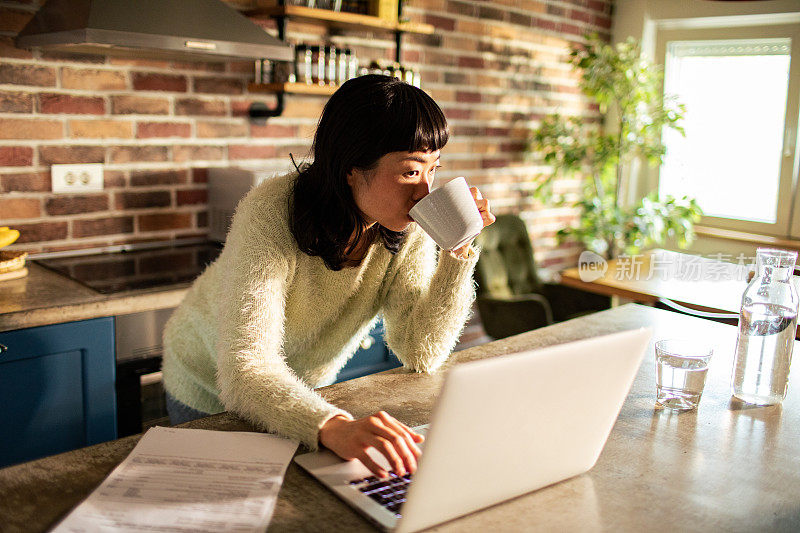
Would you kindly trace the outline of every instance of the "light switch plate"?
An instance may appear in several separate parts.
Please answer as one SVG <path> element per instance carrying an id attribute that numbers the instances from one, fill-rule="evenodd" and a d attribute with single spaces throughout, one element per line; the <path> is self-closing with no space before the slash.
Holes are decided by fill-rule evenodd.
<path id="1" fill-rule="evenodd" d="M 103 190 L 103 164 L 97 163 L 95 164 L 55 164 L 51 166 L 52 191 L 55 193 L 67 193 L 98 192 Z"/>

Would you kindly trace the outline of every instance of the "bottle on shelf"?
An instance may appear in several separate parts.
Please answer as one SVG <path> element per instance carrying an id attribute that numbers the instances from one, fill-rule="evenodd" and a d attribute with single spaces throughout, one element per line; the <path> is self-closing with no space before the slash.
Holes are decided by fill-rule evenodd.
<path id="1" fill-rule="evenodd" d="M 309 84 L 317 84 L 319 81 L 319 65 L 320 47 L 316 45 L 309 45 L 308 48 L 310 52 L 310 61 L 311 65 L 310 72 L 311 74 Z"/>
<path id="2" fill-rule="evenodd" d="M 346 79 L 350 79 L 354 78 L 358 76 L 359 64 L 358 56 L 349 49 L 347 49 L 348 59 Z"/>
<path id="3" fill-rule="evenodd" d="M 313 81 L 319 85 L 325 85 L 326 71 L 326 65 L 327 47 L 323 46 L 318 46 L 317 62 L 317 66 L 316 71 L 318 77 Z"/>
<path id="4" fill-rule="evenodd" d="M 254 78 L 255 83 L 265 83 L 271 80 L 272 76 L 271 69 L 272 65 L 271 61 L 263 59 L 256 59 L 255 64 Z"/>
<path id="5" fill-rule="evenodd" d="M 347 75 L 349 62 L 350 60 L 351 50 L 347 48 L 344 49 L 340 49 L 337 56 L 336 69 L 336 83 L 339 85 L 343 84 L 348 79 Z"/>
<path id="6" fill-rule="evenodd" d="M 295 77 L 297 83 L 312 84 L 312 56 L 310 47 L 304 44 L 298 44 L 295 48 Z"/>
<path id="7" fill-rule="evenodd" d="M 296 80 L 293 63 L 286 61 L 276 61 L 272 64 L 270 81 L 273 83 L 281 83 L 294 82 Z"/>
<path id="8" fill-rule="evenodd" d="M 414 80 L 415 72 L 413 69 L 406 69 L 404 73 L 404 77 L 403 79 L 405 82 L 413 85 L 414 84 Z"/>
<path id="9" fill-rule="evenodd" d="M 327 62 L 326 69 L 326 81 L 328 85 L 333 86 L 337 84 L 337 48 L 333 45 L 325 46 L 326 52 L 326 58 Z"/>

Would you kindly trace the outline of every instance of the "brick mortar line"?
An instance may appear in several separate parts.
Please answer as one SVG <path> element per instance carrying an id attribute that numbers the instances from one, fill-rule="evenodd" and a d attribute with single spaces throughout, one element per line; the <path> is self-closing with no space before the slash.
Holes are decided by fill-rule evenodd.
<path id="1" fill-rule="evenodd" d="M 244 144 L 255 146 L 281 146 L 299 144 L 307 144 L 311 142 L 311 138 L 301 137 L 203 137 L 191 136 L 183 137 L 110 138 L 66 137 L 51 139 L 0 139 L 0 147 L 12 147 L 16 146 L 25 147 L 54 146 L 97 147 L 99 143 L 110 144 L 104 148 L 108 148 L 122 146 L 126 147 L 135 146 L 165 146 L 164 141 L 175 141 L 165 144 L 169 147 L 173 145 L 205 147 L 218 147 L 222 144 L 241 144 L 241 141 L 251 141 Z M 0 115 L 0 120 L 5 118 Z"/>
<path id="2" fill-rule="evenodd" d="M 580 6 L 576 6 L 568 2 L 561 0 L 547 0 L 551 3 L 556 4 L 556 7 L 561 6 L 567 6 L 572 7 L 578 9 L 588 10 L 587 7 Z M 613 5 L 612 2 L 601 0 L 606 5 Z M 590 10 L 590 12 L 594 13 L 596 11 Z M 602 13 L 606 16 L 608 14 Z"/>
<path id="3" fill-rule="evenodd" d="M 480 22 L 498 24 L 509 24 L 525 28 L 530 27 L 515 24 L 509 20 L 499 20 L 492 18 L 480 18 L 480 7 L 486 5 L 472 2 L 472 5 L 478 7 L 476 15 L 468 15 L 461 13 L 449 11 L 425 11 L 424 8 L 420 8 L 409 6 L 404 6 L 404 10 L 409 10 L 405 15 L 415 14 L 419 15 L 420 22 L 424 22 L 425 15 L 462 20 L 464 19 L 480 21 Z M 511 6 L 495 4 L 489 4 L 487 7 L 510 14 L 512 13 L 533 18 L 541 18 L 546 20 L 567 21 L 573 21 L 568 14 L 562 15 L 557 15 L 545 12 L 534 12 Z M 604 16 L 610 18 L 608 14 L 595 11 L 581 6 L 577 6 L 570 4 L 566 4 L 572 9 L 596 16 Z M 552 7 L 561 7 L 564 3 L 560 3 Z M 592 24 L 582 21 L 575 21 L 584 24 Z"/>
<path id="4" fill-rule="evenodd" d="M 553 7 L 558 7 L 567 6 L 574 9 L 598 15 L 608 16 L 608 14 L 599 12 L 591 9 L 585 6 L 579 6 L 559 0 L 547 0 L 546 5 L 553 5 Z M 520 14 L 529 14 L 534 13 L 515 6 L 489 4 L 491 8 L 510 13 L 512 12 Z M 403 5 L 404 15 L 415 14 L 428 14 L 431 12 L 426 12 L 424 8 L 411 5 Z M 472 1 L 474 2 L 463 2 L 479 7 L 485 5 L 481 3 Z M 435 11 L 435 13 L 451 13 L 448 11 Z M 613 3 L 606 1 L 604 5 L 613 5 Z M 546 14 L 548 13 L 537 13 L 535 14 Z"/>
<path id="5" fill-rule="evenodd" d="M 497 88 L 489 86 L 482 86 L 478 85 L 472 86 L 460 84 L 456 85 L 452 85 L 445 82 L 429 82 L 429 84 L 423 84 L 423 90 L 434 90 L 447 91 L 452 90 L 469 93 L 490 94 L 497 91 L 501 94 L 510 94 L 515 95 L 519 94 L 526 95 L 536 90 L 534 89 L 520 89 L 508 87 L 509 88 Z M 581 92 L 572 93 L 555 89 L 543 89 L 535 92 L 545 95 L 550 94 L 555 94 L 582 98 L 589 101 L 589 97 L 583 96 Z M 572 86 L 565 85 L 564 87 L 572 88 L 579 90 L 578 85 Z M 511 76 L 507 79 L 515 81 L 520 78 Z M 526 81 L 539 82 L 538 80 L 528 80 Z"/>
<path id="6" fill-rule="evenodd" d="M 539 91 L 519 89 L 507 89 L 481 86 L 469 88 L 459 88 L 445 84 L 433 84 L 425 89 L 444 91 L 454 90 L 458 92 L 491 96 L 519 96 L 532 98 L 544 95 L 556 95 L 564 98 L 558 98 L 561 100 L 569 99 L 578 102 L 587 101 L 585 102 L 590 103 L 589 99 L 581 94 L 557 91 Z M 483 102 L 462 102 L 461 103 L 480 104 Z M 437 100 L 438 103 L 442 104 Z M 457 102 L 457 100 L 452 101 Z"/>
<path id="7" fill-rule="evenodd" d="M 19 146 L 23 147 L 54 146 L 95 147 L 102 143 L 108 144 L 113 146 L 105 146 L 106 150 L 112 147 L 163 146 L 224 147 L 220 144 L 244 144 L 248 146 L 273 146 L 277 147 L 311 143 L 311 139 L 300 137 L 228 137 L 210 138 L 193 136 L 187 137 L 124 137 L 120 138 L 112 137 L 66 137 L 55 139 L 0 139 L 0 147 L 8 147 Z M 251 142 L 242 143 L 242 139 Z M 0 116 L 0 121 L 5 117 Z M 231 142 L 223 142 L 227 140 Z"/>
<path id="8" fill-rule="evenodd" d="M 491 55 L 492 59 L 496 58 L 517 60 L 522 61 L 518 58 L 524 58 L 530 61 L 541 61 L 541 60 L 526 54 L 553 52 L 557 50 L 562 52 L 565 59 L 568 57 L 569 48 L 539 50 L 541 49 L 532 48 L 509 54 L 499 53 L 486 50 L 482 51 L 478 50 L 457 50 L 450 53 L 458 57 L 478 57 L 485 58 L 487 54 Z M 431 50 L 437 52 L 443 48 L 434 48 L 429 46 L 414 44 L 404 48 L 404 49 L 418 52 Z M 568 65 L 564 60 L 545 63 L 552 66 L 561 65 Z M 511 42 L 507 40 L 500 40 L 499 44 Z M 491 42 L 487 44 L 495 44 Z"/>
<path id="9" fill-rule="evenodd" d="M 508 72 L 507 70 L 491 69 L 475 67 L 465 67 L 457 65 L 429 64 L 419 63 L 425 68 L 422 68 L 423 72 L 429 70 L 434 70 L 438 72 L 452 72 L 458 74 L 466 72 L 471 73 L 477 72 L 483 75 L 493 75 L 498 79 L 519 79 L 520 74 L 515 72 Z M 422 83 L 424 89 L 426 85 L 423 77 Z M 536 76 L 536 73 L 530 73 L 529 76 Z M 577 80 L 575 80 L 575 86 L 577 86 Z M 479 57 L 478 59 L 484 59 Z"/>
<path id="10" fill-rule="evenodd" d="M 475 21 L 481 22 L 486 24 L 503 25 L 509 25 L 515 27 L 537 29 L 543 32 L 547 32 L 554 31 L 546 29 L 529 26 L 524 26 L 514 23 L 509 20 L 499 20 L 488 18 L 482 19 L 478 15 L 466 15 L 459 13 L 444 11 L 429 11 L 431 12 L 418 11 L 422 8 L 412 8 L 410 5 L 403 8 L 408 9 L 413 12 L 416 11 L 423 15 L 429 15 L 458 20 Z M 550 21 L 557 22 L 571 22 L 580 25 L 596 26 L 592 23 L 571 19 L 567 15 L 563 16 L 546 13 L 534 13 L 507 6 L 498 7 L 492 4 L 490 7 L 508 13 L 515 13 Z M 571 6 L 574 9 L 601 16 L 609 17 L 609 15 L 586 10 L 578 6 Z M 611 31 L 604 28 L 600 28 L 605 31 Z M 480 4 L 474 4 L 473 5 L 480 6 Z"/>
<path id="11" fill-rule="evenodd" d="M 485 168 L 473 169 L 469 170 L 473 175 L 478 175 L 488 177 L 502 175 L 525 178 L 530 171 L 524 166 L 516 167 L 512 167 Z"/>
<path id="12" fill-rule="evenodd" d="M 104 171 L 151 171 L 155 172 L 175 170 L 191 170 L 199 167 L 193 166 L 187 166 L 185 162 L 176 163 L 172 162 L 141 162 L 132 164 L 112 163 L 101 163 Z M 14 167 L 4 167 L 0 168 L 0 172 L 6 173 L 49 172 L 52 165 L 40 166 Z M 228 164 L 231 162 L 224 160 L 198 160 L 191 163 L 212 163 L 216 166 L 221 165 Z M 2 168 L 8 169 L 10 170 L 2 170 Z"/>
<path id="13" fill-rule="evenodd" d="M 457 75 L 464 74 L 466 69 L 463 67 L 443 67 L 439 69 L 426 69 L 422 71 L 422 88 L 426 91 L 431 88 L 441 89 L 458 90 L 468 92 L 493 91 L 501 91 L 512 94 L 529 92 L 533 89 L 515 88 L 510 86 L 497 88 L 489 84 L 485 85 L 477 85 L 477 79 L 474 84 L 465 85 L 461 83 L 455 84 L 448 83 L 444 81 L 426 81 L 425 74 L 427 73 L 440 72 L 444 74 L 450 74 Z M 497 76 L 492 78 L 498 81 L 519 83 L 519 82 L 538 83 L 545 85 L 552 85 L 552 81 L 559 81 L 562 79 L 543 78 L 539 76 L 523 76 L 515 73 L 511 73 L 507 76 Z M 467 71 L 466 75 L 473 74 L 480 76 L 484 76 L 493 72 L 488 70 L 475 68 Z M 579 90 L 579 86 L 576 84 L 557 83 L 558 87 L 566 87 Z M 554 89 L 539 89 L 543 93 L 549 93 L 556 92 Z"/>
<path id="14" fill-rule="evenodd" d="M 564 113 L 565 109 L 560 106 L 549 106 L 543 107 L 517 109 L 499 109 L 496 113 L 509 113 L 513 114 L 518 113 L 524 115 L 544 115 L 559 114 L 563 116 L 573 116 L 585 119 L 592 118 L 592 115 L 588 115 L 575 113 Z M 451 126 L 474 126 L 482 127 L 485 121 L 479 117 L 463 118 L 448 116 L 448 110 L 453 111 L 462 111 L 465 109 L 444 105 L 445 112 L 448 122 Z M 535 127 L 542 122 L 536 117 L 525 118 L 524 127 Z M 475 109 L 480 112 L 495 111 L 495 107 Z M 504 127 L 495 125 L 489 127 Z M 511 120 L 510 116 L 506 121 Z"/>
<path id="15" fill-rule="evenodd" d="M 442 37 L 454 37 L 464 39 L 470 39 L 479 43 L 494 44 L 508 44 L 523 50 L 540 52 L 563 53 L 567 48 L 554 45 L 549 45 L 534 41 L 521 39 L 517 40 L 488 35 L 477 35 L 465 32 L 453 30 L 442 30 Z M 552 33 L 554 30 L 539 28 L 532 28 L 522 27 L 532 36 L 540 36 L 544 34 L 548 37 L 553 38 Z M 404 43 L 404 49 L 416 50 L 419 48 L 430 48 L 432 46 L 418 43 Z M 570 41 L 559 36 L 558 38 L 564 41 L 564 45 L 568 46 Z M 594 27 L 593 25 L 585 23 L 579 23 L 587 26 Z M 521 27 L 508 23 L 513 27 Z M 459 51 L 460 54 L 468 51 Z M 581 42 L 586 42 L 582 38 Z"/>
<path id="16" fill-rule="evenodd" d="M 490 54 L 497 55 L 497 58 L 504 59 L 513 65 L 522 65 L 531 64 L 544 65 L 555 70 L 562 70 L 565 72 L 571 72 L 572 68 L 565 60 L 556 60 L 549 62 L 541 63 L 540 59 L 520 53 L 508 54 L 496 54 L 493 52 L 475 50 L 477 51 L 461 51 L 454 55 L 457 57 L 476 57 L 476 55 L 482 59 L 484 58 L 481 54 Z M 424 51 L 429 50 L 438 51 L 439 49 L 424 48 L 420 47 L 420 50 Z M 564 59 L 568 59 L 568 54 L 563 54 Z M 416 63 L 425 64 L 420 62 L 413 62 Z"/>
<path id="17" fill-rule="evenodd" d="M 558 105 L 538 106 L 515 106 L 511 104 L 494 104 L 488 103 L 484 105 L 480 106 L 470 103 L 449 102 L 445 103 L 439 103 L 444 108 L 454 110 L 465 110 L 488 111 L 496 110 L 499 113 L 505 112 L 542 113 L 550 114 L 558 111 L 559 109 L 564 110 L 564 108 Z M 463 124 L 469 121 L 476 122 L 483 122 L 483 120 L 477 119 L 466 119 L 452 118 L 447 120 Z M 587 113 L 570 113 L 569 116 L 591 117 L 596 115 Z M 559 114 L 567 114 L 562 112 Z"/>
<path id="18" fill-rule="evenodd" d="M 489 52 L 476 52 L 471 54 L 459 54 L 453 58 L 457 60 L 462 58 L 475 59 L 481 59 L 485 61 L 494 61 L 498 59 L 507 59 L 513 57 L 521 58 L 523 56 L 509 56 L 499 55 Z M 507 72 L 506 70 L 492 69 L 491 70 L 484 67 L 463 67 L 459 65 L 446 65 L 423 62 L 418 62 L 419 65 L 423 67 L 427 66 L 432 68 L 441 67 L 443 68 L 448 67 L 451 69 L 466 70 L 470 71 L 477 70 L 488 73 L 497 73 L 501 74 Z M 563 63 L 538 63 L 535 58 L 527 58 L 516 62 L 508 61 L 510 66 L 524 66 L 529 65 L 545 66 L 548 68 L 560 67 Z M 490 55 L 495 57 L 489 57 Z"/>
<path id="19" fill-rule="evenodd" d="M 455 74 L 478 74 L 484 76 L 489 75 L 498 80 L 531 81 L 536 82 L 542 80 L 550 84 L 554 80 L 574 81 L 574 84 L 565 84 L 563 85 L 578 88 L 578 82 L 569 78 L 558 78 L 544 77 L 535 73 L 529 73 L 509 72 L 501 70 L 472 67 L 463 67 L 456 65 L 429 65 L 422 69 L 422 75 L 428 71 Z M 442 82 L 429 82 L 435 86 L 439 86 L 448 88 L 467 87 L 466 85 L 460 84 L 450 84 Z M 427 89 L 430 85 L 425 80 L 423 75 L 422 82 L 422 88 Z M 515 89 L 509 88 L 509 90 L 519 91 L 521 89 Z M 487 86 L 478 86 L 477 88 L 489 87 Z"/>
<path id="20" fill-rule="evenodd" d="M 91 221 L 100 218 L 118 218 L 126 216 L 135 217 L 142 215 L 163 214 L 170 214 L 174 213 L 185 214 L 192 214 L 205 211 L 207 207 L 195 204 L 173 205 L 172 204 L 158 208 L 147 208 L 143 209 L 131 208 L 122 208 L 118 209 L 113 205 L 111 209 L 86 213 L 56 214 L 46 214 L 46 210 L 42 204 L 43 216 L 26 218 L 12 218 L 4 219 L 3 222 L 9 221 L 8 225 L 21 223 L 34 224 L 48 222 L 56 222 Z M 185 209 L 194 206 L 193 210 Z M 60 197 L 63 195 L 56 195 L 55 197 Z"/>
<path id="21" fill-rule="evenodd" d="M 475 119 L 449 119 L 447 123 L 451 126 L 464 126 L 468 127 L 477 125 L 480 126 L 484 123 Z M 542 121 L 535 119 L 531 119 L 524 122 L 520 122 L 516 127 L 525 127 L 529 129 L 536 128 Z M 464 135 L 463 138 L 471 139 L 475 138 L 479 138 L 482 136 L 473 134 L 471 135 Z M 489 126 L 492 127 L 505 127 L 503 126 Z M 553 113 L 550 110 L 548 114 Z"/>
<path id="22" fill-rule="evenodd" d="M 531 106 L 518 109 L 500 109 L 497 113 L 522 113 L 549 114 L 558 113 L 566 116 L 583 118 L 587 120 L 597 117 L 593 113 L 587 112 L 577 112 L 574 110 L 557 105 L 548 105 L 546 106 Z M 454 118 L 450 117 L 447 122 L 462 126 L 467 125 L 475 125 L 479 126 L 485 123 L 484 119 L 476 118 Z M 447 109 L 462 111 L 469 108 L 458 107 L 446 104 L 443 106 Z M 540 120 L 535 118 L 531 118 L 525 123 L 529 126 L 539 124 Z M 498 118 L 499 123 L 506 123 L 511 119 L 507 118 Z M 496 110 L 498 106 L 488 108 L 488 110 Z M 488 111 L 485 108 L 477 111 Z M 493 125 L 494 128 L 504 126 Z"/>

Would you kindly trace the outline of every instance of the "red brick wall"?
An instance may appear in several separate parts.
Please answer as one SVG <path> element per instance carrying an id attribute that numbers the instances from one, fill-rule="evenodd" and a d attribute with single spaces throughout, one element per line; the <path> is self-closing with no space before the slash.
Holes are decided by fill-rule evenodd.
<path id="1" fill-rule="evenodd" d="M 272 101 L 270 96 L 248 94 L 246 86 L 252 75 L 250 63 L 182 63 L 31 52 L 13 47 L 13 38 L 39 6 L 36 0 L 0 1 L 0 225 L 10 225 L 23 231 L 16 248 L 34 251 L 67 249 L 205 235 L 207 224 L 206 168 L 238 165 L 283 170 L 289 168 L 288 154 L 306 155 L 325 98 L 287 95 L 285 113 L 262 126 L 249 124 L 245 113 L 251 101 Z M 454 136 L 443 154 L 443 178 L 464 175 L 491 199 L 496 212 L 519 212 L 528 222 L 540 264 L 555 267 L 575 263 L 576 247 L 555 245 L 554 233 L 576 217 L 570 209 L 536 205 L 529 197 L 533 177 L 549 170 L 525 152 L 526 138 L 541 116 L 554 109 L 590 115 L 597 113 L 577 92 L 575 78 L 564 61 L 570 44 L 588 31 L 610 34 L 611 0 L 409 0 L 405 12 L 411 19 L 436 25 L 433 36 L 405 35 L 403 61 L 421 70 L 423 87 L 443 106 Z M 50 192 L 49 165 L 56 163 L 105 163 L 105 187 L 103 193 L 55 195 Z M 351 32 L 331 37 L 334 44 L 348 44 L 364 59 L 393 58 L 393 36 Z M 326 35 L 318 25 L 291 23 L 289 41 L 319 42 Z M 260 18 L 255 20 L 273 32 L 274 22 Z M 574 191 L 575 183 L 565 182 L 561 188 Z M 235 0 L 235 5 L 246 5 L 249 0 Z"/>

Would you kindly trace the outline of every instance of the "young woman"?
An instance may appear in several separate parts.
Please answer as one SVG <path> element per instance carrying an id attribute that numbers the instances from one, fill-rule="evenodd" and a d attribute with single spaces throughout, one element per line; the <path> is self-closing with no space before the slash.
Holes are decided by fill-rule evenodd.
<path id="1" fill-rule="evenodd" d="M 398 474 L 415 471 L 422 437 L 384 412 L 358 419 L 324 400 L 312 389 L 332 383 L 380 313 L 384 318 L 387 343 L 407 368 L 420 372 L 434 371 L 446 361 L 468 316 L 474 296 L 472 276 L 478 253 L 470 246 L 437 255 L 434 244 L 408 216 L 410 208 L 430 191 L 441 151 L 449 139 L 446 121 L 440 107 L 422 90 L 390 77 L 369 74 L 346 82 L 326 104 L 313 142 L 313 162 L 286 176 L 267 180 L 249 193 L 238 206 L 221 256 L 197 279 L 165 328 L 163 373 L 171 419 L 176 423 L 226 409 L 266 430 L 299 440 L 313 450 L 321 443 L 345 459 L 358 458 L 379 477 L 387 474 L 365 451 L 374 446 Z M 486 202 L 475 188 L 472 192 L 486 225 L 495 221 Z"/>

